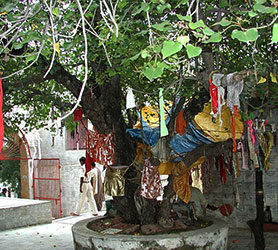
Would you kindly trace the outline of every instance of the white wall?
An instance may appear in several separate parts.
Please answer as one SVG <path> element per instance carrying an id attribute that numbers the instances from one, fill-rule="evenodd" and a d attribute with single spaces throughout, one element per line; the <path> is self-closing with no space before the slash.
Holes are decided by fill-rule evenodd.
<path id="1" fill-rule="evenodd" d="M 45 130 L 40 131 L 38 134 L 34 131 L 26 136 L 30 146 L 32 157 L 35 153 L 35 158 L 56 158 L 60 159 L 60 163 L 61 169 L 60 168 L 61 180 L 61 194 L 63 217 L 68 215 L 75 210 L 78 201 L 79 187 L 79 158 L 85 155 L 85 150 L 66 150 L 66 131 L 63 127 L 63 132 L 60 136 L 60 129 L 58 134 L 54 136 L 49 131 Z M 85 211 L 88 211 L 88 206 L 86 204 Z M 32 185 L 32 179 L 29 184 Z M 30 190 L 33 190 L 31 186 Z"/>

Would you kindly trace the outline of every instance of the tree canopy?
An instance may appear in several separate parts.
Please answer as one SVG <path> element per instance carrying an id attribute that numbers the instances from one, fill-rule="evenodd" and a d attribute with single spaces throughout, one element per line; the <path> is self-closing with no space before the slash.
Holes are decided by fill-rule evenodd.
<path id="1" fill-rule="evenodd" d="M 55 119 L 71 109 L 88 89 L 94 95 L 100 86 L 106 85 L 108 89 L 112 79 L 119 76 L 122 93 L 116 93 L 123 97 L 128 86 L 134 88 L 138 103 L 150 102 L 157 103 L 158 97 L 158 88 L 163 87 L 166 99 L 173 100 L 177 95 L 184 96 L 188 101 L 193 96 L 197 99 L 201 84 L 208 88 L 208 74 L 213 70 L 228 73 L 248 69 L 254 73 L 248 80 L 243 95 L 245 102 L 255 108 L 269 104 L 274 105 L 278 102 L 276 96 L 270 93 L 277 93 L 277 50 L 278 33 L 277 8 L 278 2 L 273 0 L 235 1 L 219 0 L 221 1 L 176 0 L 172 1 L 160 0 L 129 1 L 125 0 L 75 1 L 60 0 L 56 1 L 26 1 L 2 1 L 0 6 L 1 48 L 1 60 L 0 69 L 3 80 L 5 122 L 20 123 L 23 119 L 30 128 L 38 128 L 45 125 L 49 118 Z M 112 128 L 111 124 L 102 128 L 100 132 L 108 132 Z M 99 120 L 91 117 L 96 125 L 105 122 L 104 118 Z M 16 107 L 20 107 L 27 111 L 17 113 Z M 120 98 L 121 104 L 124 108 L 124 98 Z"/>

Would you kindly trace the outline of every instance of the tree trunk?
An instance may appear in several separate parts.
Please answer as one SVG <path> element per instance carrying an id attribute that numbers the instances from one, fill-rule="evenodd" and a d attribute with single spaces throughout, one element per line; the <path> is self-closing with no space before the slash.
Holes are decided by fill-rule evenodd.
<path id="1" fill-rule="evenodd" d="M 255 171 L 256 179 L 256 203 L 257 215 L 255 220 L 249 220 L 247 223 L 251 230 L 254 234 L 255 238 L 255 249 L 258 250 L 264 250 L 265 248 L 265 242 L 263 229 L 264 217 L 264 204 L 263 197 L 264 199 L 263 192 L 263 171 L 258 168 L 257 167 Z"/>

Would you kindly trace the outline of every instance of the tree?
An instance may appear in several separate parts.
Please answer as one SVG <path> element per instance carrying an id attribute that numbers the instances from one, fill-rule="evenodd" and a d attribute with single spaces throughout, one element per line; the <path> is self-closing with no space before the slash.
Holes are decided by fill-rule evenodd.
<path id="1" fill-rule="evenodd" d="M 174 108 L 168 126 L 170 132 L 168 139 L 173 135 L 173 124 L 179 110 L 185 109 L 185 118 L 188 122 L 200 111 L 209 98 L 209 74 L 215 70 L 224 73 L 239 72 L 238 77 L 247 77 L 245 69 L 254 73 L 245 80 L 246 86 L 242 94 L 243 108 L 242 117 L 250 117 L 250 111 L 258 111 L 277 104 L 277 97 L 270 92 L 276 93 L 277 53 L 273 53 L 277 47 L 278 36 L 277 11 L 277 1 L 256 0 L 252 1 L 220 1 L 176 0 L 112 1 L 100 0 L 97 4 L 93 1 L 45 1 L 1 1 L 1 69 L 3 73 L 4 105 L 5 120 L 8 124 L 19 123 L 24 119 L 29 129 L 43 127 L 49 118 L 54 120 L 64 114 L 68 117 L 80 102 L 85 115 L 93 124 L 99 133 L 106 134 L 113 131 L 115 135 L 116 165 L 128 165 L 133 161 L 135 154 L 135 144 L 125 131 L 132 124 L 135 111 L 124 110 L 126 88 L 130 87 L 134 90 L 139 106 L 147 102 L 154 105 L 158 103 L 158 89 L 163 88 L 164 99 L 171 100 Z M 171 175 L 160 214 L 169 218 L 170 198 L 173 193 L 171 186 Z M 120 201 L 123 209 L 133 203 L 133 193 L 136 188 L 130 184 L 128 196 Z M 8 112 L 18 105 L 29 112 L 11 116 Z M 126 219 L 131 221 L 138 220 L 136 209 L 129 209 L 130 213 L 125 214 Z M 187 164 L 197 159 L 189 152 L 184 160 Z M 144 206 L 149 205 L 147 211 L 152 211 L 153 204 L 145 200 Z M 180 103 L 175 102 L 177 93 L 180 97 Z M 143 214 L 139 219 L 147 223 Z"/>
<path id="2" fill-rule="evenodd" d="M 10 185 L 11 185 L 11 190 L 16 193 L 17 193 L 18 197 L 20 197 L 20 189 L 21 191 L 20 182 L 20 164 L 18 160 L 14 161 L 1 161 L 0 174 L 0 178 L 1 182 L 4 182 Z"/>

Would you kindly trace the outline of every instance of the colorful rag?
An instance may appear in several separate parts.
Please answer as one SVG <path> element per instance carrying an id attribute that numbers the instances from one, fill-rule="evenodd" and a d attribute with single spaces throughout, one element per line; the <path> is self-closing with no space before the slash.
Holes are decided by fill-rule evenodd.
<path id="1" fill-rule="evenodd" d="M 214 73 L 212 73 L 209 78 L 210 86 L 210 91 L 212 107 L 213 116 L 216 118 L 217 113 L 218 109 L 218 91 L 217 87 L 213 84 L 212 79 L 212 74 Z"/>
<path id="2" fill-rule="evenodd" d="M 0 152 L 1 152 L 3 145 L 4 130 L 3 121 L 2 107 L 3 99 L 2 81 L 1 77 L 0 79 Z"/>
<path id="3" fill-rule="evenodd" d="M 242 142 L 238 142 L 237 149 L 239 151 L 241 151 L 242 165 L 242 169 L 248 170 L 248 168 L 245 163 L 245 159 L 244 148 L 244 144 Z"/>
<path id="4" fill-rule="evenodd" d="M 126 103 L 126 109 L 134 108 L 136 107 L 134 95 L 132 90 L 129 86 L 127 90 Z"/>
<path id="5" fill-rule="evenodd" d="M 169 135 L 168 134 L 168 130 L 166 126 L 164 112 L 164 105 L 163 92 L 163 88 L 159 88 L 159 101 L 160 117 L 160 135 L 161 137 Z"/>
<path id="6" fill-rule="evenodd" d="M 118 166 L 116 167 L 108 166 L 106 170 L 104 181 L 104 194 L 110 196 L 124 196 L 125 194 L 125 180 L 124 175 L 128 169 L 130 167 L 128 166 Z"/>
<path id="7" fill-rule="evenodd" d="M 85 142 L 87 152 L 89 152 L 90 156 L 93 160 L 93 161 L 98 163 L 102 165 L 110 165 L 114 164 L 115 160 L 114 158 L 115 156 L 113 140 L 113 133 L 111 133 L 107 135 L 103 134 L 99 134 L 93 126 L 93 130 L 88 131 L 87 134 Z"/>
<path id="8" fill-rule="evenodd" d="M 91 157 L 88 151 L 86 151 L 85 164 L 85 171 L 86 169 L 85 174 L 86 177 L 87 175 L 87 173 L 92 169 L 91 164 L 93 162 L 94 162 L 93 158 Z"/>
<path id="9" fill-rule="evenodd" d="M 185 166 L 184 162 L 181 161 L 172 171 L 174 178 L 173 188 L 178 197 L 186 203 L 188 203 L 190 200 L 192 194 L 189 182 L 190 170 Z"/>
<path id="10" fill-rule="evenodd" d="M 74 121 L 78 121 L 82 120 L 82 110 L 79 106 L 73 113 L 74 117 Z"/>
<path id="11" fill-rule="evenodd" d="M 237 148 L 236 141 L 236 117 L 240 117 L 240 114 L 238 112 L 238 108 L 235 104 L 233 108 L 234 112 L 232 114 L 232 123 L 231 127 L 232 137 L 233 143 L 233 147 L 232 151 L 235 152 L 236 152 Z"/>
<path id="12" fill-rule="evenodd" d="M 150 160 L 148 159 L 146 159 L 144 163 L 143 171 L 141 179 L 141 185 L 140 192 L 141 196 L 142 196 L 147 199 L 155 199 L 160 195 L 162 188 L 161 182 L 158 170 L 158 166 L 152 166 Z"/>
<path id="13" fill-rule="evenodd" d="M 186 126 L 186 122 L 183 115 L 184 114 L 184 110 L 181 110 L 178 114 L 176 120 L 176 130 L 175 128 L 176 133 L 180 134 L 182 136 L 184 133 Z"/>

